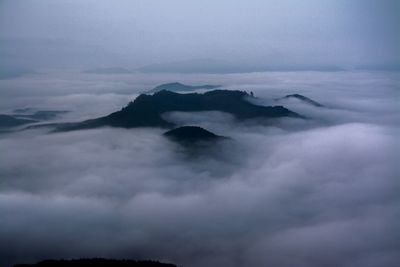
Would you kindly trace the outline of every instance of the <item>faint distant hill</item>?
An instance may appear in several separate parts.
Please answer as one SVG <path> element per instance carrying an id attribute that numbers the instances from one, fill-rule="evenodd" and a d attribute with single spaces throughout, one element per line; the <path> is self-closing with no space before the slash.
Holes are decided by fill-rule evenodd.
<path id="1" fill-rule="evenodd" d="M 154 88 L 146 92 L 149 93 L 155 93 L 163 90 L 167 90 L 172 92 L 176 92 L 193 91 L 200 89 L 205 89 L 209 90 L 218 88 L 219 87 L 221 86 L 217 85 L 200 85 L 196 86 L 186 85 L 178 82 L 174 82 L 172 83 L 168 83 L 157 86 Z"/>
<path id="2" fill-rule="evenodd" d="M 400 71 L 400 64 L 377 64 L 373 65 L 365 65 L 357 66 L 349 70 L 353 70 L 370 71 L 387 71 L 396 72 Z"/>
<path id="3" fill-rule="evenodd" d="M 4 114 L 0 114 L 0 129 L 3 128 L 8 128 L 20 126 L 28 124 L 37 122 L 36 120 L 16 118 L 12 116 Z"/>
<path id="4" fill-rule="evenodd" d="M 36 120 L 49 120 L 54 119 L 58 117 L 63 114 L 67 113 L 70 111 L 58 110 L 39 110 L 35 111 L 34 109 L 29 108 L 25 108 L 23 109 L 18 109 L 14 110 L 15 114 L 11 115 L 15 118 L 31 119 Z"/>
<path id="5" fill-rule="evenodd" d="M 167 263 L 163 263 L 156 261 L 141 261 L 129 260 L 125 260 L 103 259 L 100 258 L 96 259 L 89 259 L 67 260 L 47 260 L 39 262 L 35 264 L 17 264 L 13 267 L 177 267 L 176 265 Z"/>
<path id="6" fill-rule="evenodd" d="M 324 65 L 284 65 L 270 64 L 272 65 L 264 64 L 254 64 L 213 59 L 192 59 L 194 60 L 189 60 L 170 62 L 148 65 L 138 68 L 136 71 L 148 73 L 182 73 L 240 73 L 251 72 L 274 71 L 340 71 L 344 69 L 336 66 Z"/>
<path id="7" fill-rule="evenodd" d="M 93 74 L 128 74 L 133 72 L 129 70 L 121 67 L 110 67 L 108 68 L 97 68 L 85 70 L 84 73 Z"/>
<path id="8" fill-rule="evenodd" d="M 4 66 L 0 66 L 0 80 L 11 79 L 17 78 L 30 74 L 35 74 L 36 72 L 34 70 L 26 68 L 11 68 Z"/>
<path id="9" fill-rule="evenodd" d="M 137 71 L 142 72 L 168 73 L 222 73 L 241 72 L 237 70 L 237 66 L 235 66 L 230 62 L 221 60 L 211 59 L 192 59 L 194 60 L 189 60 L 170 62 L 154 64 L 144 66 L 137 69 Z"/>
<path id="10" fill-rule="evenodd" d="M 276 99 L 276 101 L 280 101 L 288 99 L 297 99 L 303 102 L 311 105 L 317 107 L 324 107 L 324 105 L 320 104 L 320 103 L 309 98 L 305 96 L 298 94 L 289 94 L 291 95 L 287 95 L 281 98 Z"/>
<path id="11" fill-rule="evenodd" d="M 41 121 L 45 121 L 55 119 L 65 113 L 70 111 L 54 110 L 38 110 L 34 108 L 27 107 L 27 108 L 14 109 L 13 114 L 0 114 L 0 129 L 6 129 L 24 125 L 34 123 Z"/>
<path id="12" fill-rule="evenodd" d="M 107 116 L 76 123 L 65 123 L 56 125 L 58 131 L 66 131 L 95 128 L 106 126 L 127 128 L 140 127 L 170 127 L 175 126 L 170 122 L 166 121 L 162 116 L 163 113 L 173 111 L 181 111 L 185 112 L 198 111 L 218 111 L 230 113 L 238 120 L 244 120 L 258 118 L 268 119 L 286 117 L 303 118 L 302 116 L 282 106 L 263 106 L 254 104 L 245 99 L 251 96 L 244 91 L 215 90 L 207 92 L 203 94 L 195 93 L 191 93 L 181 94 L 165 90 L 163 90 L 152 95 L 142 94 L 138 96 L 135 100 L 122 109 Z"/>

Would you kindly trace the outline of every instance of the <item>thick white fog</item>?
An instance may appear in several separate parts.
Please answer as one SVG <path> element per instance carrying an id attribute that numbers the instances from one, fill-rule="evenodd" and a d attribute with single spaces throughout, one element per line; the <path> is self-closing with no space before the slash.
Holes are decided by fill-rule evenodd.
<path id="1" fill-rule="evenodd" d="M 108 257 L 118 258 L 157 259 L 186 267 L 215 266 L 343 266 L 354 267 L 397 266 L 400 261 L 399 159 L 399 72 L 288 72 L 217 75 L 149 75 L 139 74 L 117 75 L 95 75 L 72 72 L 43 72 L 11 80 L 0 80 L 2 114 L 20 108 L 71 110 L 60 121 L 74 121 L 102 115 L 121 108 L 140 93 L 161 83 L 176 81 L 191 84 L 222 84 L 223 88 L 253 91 L 259 103 L 277 105 L 274 99 L 290 93 L 300 93 L 323 104 L 326 108 L 318 108 L 293 100 L 278 103 L 310 118 L 309 120 L 289 119 L 277 121 L 271 126 L 236 122 L 230 115 L 217 112 L 193 113 L 171 112 L 164 117 L 181 124 L 201 125 L 217 134 L 232 137 L 208 151 L 193 155 L 163 137 L 163 129 L 126 129 L 108 128 L 48 134 L 46 129 L 28 130 L 0 135 L 0 260 L 2 267 L 49 258 Z"/>

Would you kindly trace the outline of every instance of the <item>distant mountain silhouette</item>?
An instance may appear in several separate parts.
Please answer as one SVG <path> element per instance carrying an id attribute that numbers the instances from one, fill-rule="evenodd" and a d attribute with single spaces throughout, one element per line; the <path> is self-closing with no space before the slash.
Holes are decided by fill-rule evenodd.
<path id="1" fill-rule="evenodd" d="M 14 109 L 13 112 L 16 113 L 21 114 L 25 114 L 34 112 L 34 108 L 28 107 L 24 108 L 22 108 Z"/>
<path id="2" fill-rule="evenodd" d="M 304 102 L 317 107 L 323 107 L 325 106 L 305 96 L 298 94 L 289 94 L 291 95 L 287 95 L 281 98 L 275 99 L 278 101 L 282 100 L 287 99 L 293 98 L 298 99 Z"/>
<path id="3" fill-rule="evenodd" d="M 47 260 L 39 262 L 35 264 L 17 264 L 13 267 L 178 267 L 173 264 L 161 263 L 157 261 L 144 261 L 124 260 L 104 259 L 98 258 L 96 259 L 90 259 L 68 260 Z"/>
<path id="4" fill-rule="evenodd" d="M 129 70 L 121 67 L 110 67 L 108 68 L 98 68 L 85 70 L 84 73 L 93 74 L 128 74 L 133 72 Z"/>
<path id="5" fill-rule="evenodd" d="M 265 63 L 257 64 L 235 60 L 224 60 L 208 58 L 201 58 L 197 59 L 192 59 L 180 61 L 168 62 L 161 63 L 143 66 L 135 70 L 140 72 L 151 73 L 211 73 L 209 74 L 218 73 L 239 73 L 252 72 L 275 71 L 339 71 L 344 69 L 331 65 L 318 65 L 296 64 L 271 64 Z"/>
<path id="6" fill-rule="evenodd" d="M 173 92 L 193 91 L 196 90 L 201 89 L 205 89 L 209 90 L 218 88 L 219 87 L 221 86 L 217 85 L 204 85 L 194 86 L 186 85 L 178 82 L 174 82 L 172 83 L 168 83 L 160 85 L 148 91 L 147 93 L 155 93 L 163 90 L 167 90 Z"/>
<path id="7" fill-rule="evenodd" d="M 0 114 L 0 128 L 8 128 L 25 125 L 26 124 L 37 122 L 36 120 L 24 119 L 16 118 L 12 116 L 3 114 Z"/>
<path id="8" fill-rule="evenodd" d="M 56 131 L 65 131 L 95 128 L 105 126 L 128 128 L 139 127 L 171 127 L 175 125 L 165 120 L 162 116 L 163 113 L 171 111 L 181 111 L 185 112 L 198 111 L 217 111 L 226 112 L 234 115 L 236 119 L 241 120 L 260 118 L 267 118 L 265 119 L 285 117 L 303 118 L 302 116 L 281 106 L 262 106 L 253 104 L 246 100 L 246 97 L 250 97 L 247 93 L 242 91 L 216 90 L 210 91 L 203 94 L 193 93 L 181 94 L 169 91 L 163 90 L 152 95 L 141 94 L 132 102 L 122 109 L 107 116 L 76 123 L 66 123 L 57 125 Z"/>
<path id="9" fill-rule="evenodd" d="M 211 59 L 193 59 L 189 60 L 168 62 L 161 63 L 143 66 L 136 70 L 140 72 L 151 73 L 228 73 L 237 71 L 237 66 L 228 61 L 223 60 Z"/>
<path id="10" fill-rule="evenodd" d="M 166 132 L 164 134 L 166 137 L 172 140 L 182 144 L 191 144 L 201 142 L 210 142 L 219 140 L 224 138 L 226 137 L 219 136 L 211 132 L 204 129 L 204 128 L 196 126 L 182 126 Z"/>
<path id="11" fill-rule="evenodd" d="M 1 66 L 0 69 L 0 80 L 13 79 L 21 77 L 27 75 L 32 74 L 36 74 L 36 72 L 34 70 L 25 68 L 9 68 L 5 66 Z"/>
<path id="12" fill-rule="evenodd" d="M 54 119 L 61 115 L 62 114 L 69 112 L 67 111 L 47 110 L 42 110 L 31 112 L 29 112 L 33 109 L 25 108 L 27 109 L 20 109 L 16 110 L 18 114 L 11 115 L 15 118 L 20 118 L 38 120 L 49 120 Z"/>

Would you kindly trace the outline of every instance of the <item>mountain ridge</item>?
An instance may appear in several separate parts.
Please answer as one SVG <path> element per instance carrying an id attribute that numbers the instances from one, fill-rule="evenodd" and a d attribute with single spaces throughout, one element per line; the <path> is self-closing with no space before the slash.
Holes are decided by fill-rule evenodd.
<path id="1" fill-rule="evenodd" d="M 17 118 L 10 115 L 2 114 L 0 114 L 0 129 L 3 128 L 10 128 L 20 126 L 27 124 L 39 122 L 36 120 L 21 118 Z"/>
<path id="2" fill-rule="evenodd" d="M 120 110 L 103 117 L 88 120 L 76 123 L 65 123 L 57 126 L 56 131 L 67 131 L 96 128 L 106 126 L 126 128 L 145 127 L 156 127 L 169 128 L 175 125 L 162 117 L 163 113 L 171 111 L 181 111 L 185 112 L 198 111 L 220 111 L 230 113 L 238 120 L 244 120 L 258 118 L 263 118 L 267 119 L 284 117 L 303 118 L 304 117 L 282 106 L 262 106 L 254 104 L 245 99 L 252 96 L 243 91 L 221 90 L 214 90 L 206 92 L 202 94 L 196 93 L 189 93 L 183 94 L 162 90 L 152 95 L 144 94 L 139 95 L 136 99 Z"/>
<path id="3" fill-rule="evenodd" d="M 287 99 L 294 98 L 302 101 L 313 106 L 318 107 L 326 107 L 320 103 L 305 96 L 300 94 L 290 94 L 283 97 L 277 99 L 275 100 L 279 101 Z"/>

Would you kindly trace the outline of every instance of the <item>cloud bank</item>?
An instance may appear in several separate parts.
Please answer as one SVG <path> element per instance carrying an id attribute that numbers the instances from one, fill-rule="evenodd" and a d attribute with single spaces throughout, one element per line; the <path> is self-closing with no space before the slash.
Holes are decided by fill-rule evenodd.
<path id="1" fill-rule="evenodd" d="M 314 118 L 310 121 L 292 120 L 279 121 L 275 126 L 262 126 L 255 124 L 237 124 L 229 115 L 218 113 L 168 113 L 170 119 L 189 124 L 199 124 L 216 133 L 232 137 L 232 142 L 223 143 L 216 149 L 218 153 L 187 156 L 180 147 L 164 138 L 161 129 L 117 129 L 109 128 L 53 134 L 47 134 L 43 129 L 0 135 L 0 214 L 0 261 L 4 267 L 16 262 L 35 261 L 46 258 L 109 257 L 119 258 L 158 259 L 185 266 L 394 266 L 399 262 L 399 170 L 396 160 L 399 156 L 397 95 L 398 73 L 311 73 L 263 73 L 228 75 L 182 75 L 182 81 L 195 84 L 201 79 L 230 88 L 253 90 L 260 101 L 267 103 L 287 93 L 302 93 L 330 107 L 319 109 L 297 102 L 286 103 L 293 110 Z M 75 103 L 105 103 L 107 88 L 92 89 L 93 99 L 75 97 L 74 87 L 67 83 L 60 87 L 59 93 L 43 95 L 40 100 L 22 88 L 20 93 L 27 92 L 25 96 L 9 96 L 18 104 L 53 105 L 55 100 L 66 96 L 72 107 L 80 107 Z M 138 88 L 127 94 L 128 83 L 137 88 L 154 83 L 167 76 L 141 76 L 137 83 L 128 76 L 125 84 L 110 83 L 116 93 L 107 95 L 111 102 L 118 98 L 123 102 L 138 93 Z M 73 82 L 89 85 L 93 82 L 83 77 Z M 19 87 L 25 78 L 19 78 L 9 85 Z M 78 110 L 70 116 L 82 117 L 85 112 Z M 49 84 L 59 85 L 59 80 L 49 77 Z M 118 102 L 101 109 L 104 113 Z"/>

